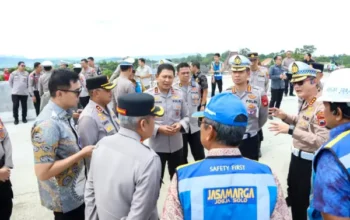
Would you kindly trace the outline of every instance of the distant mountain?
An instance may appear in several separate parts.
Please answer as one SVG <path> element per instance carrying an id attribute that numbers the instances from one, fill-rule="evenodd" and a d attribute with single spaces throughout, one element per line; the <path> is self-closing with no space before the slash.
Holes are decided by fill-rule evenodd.
<path id="1" fill-rule="evenodd" d="M 32 59 L 21 56 L 6 56 L 0 55 L 0 68 L 6 68 L 15 67 L 19 61 L 21 61 L 25 62 L 28 67 L 33 67 L 34 63 L 37 62 L 43 62 L 44 60 L 48 60 L 52 61 L 55 65 L 59 64 L 61 60 L 68 61 L 66 62 L 73 63 L 80 62 L 81 58 L 82 57 L 66 57 L 46 58 L 42 58 Z M 177 58 L 185 57 L 196 54 L 194 53 L 192 54 L 185 54 L 169 55 L 165 55 L 137 56 L 133 56 L 136 58 L 143 57 L 143 58 L 152 60 L 157 61 L 164 58 L 172 59 Z M 95 62 L 105 61 L 109 62 L 110 61 L 117 61 L 123 58 L 119 57 L 93 57 L 95 58 Z"/>

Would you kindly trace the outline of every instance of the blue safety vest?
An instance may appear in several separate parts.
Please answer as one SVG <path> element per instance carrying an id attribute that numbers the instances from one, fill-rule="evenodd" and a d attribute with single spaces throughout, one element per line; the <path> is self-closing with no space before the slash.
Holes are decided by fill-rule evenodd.
<path id="1" fill-rule="evenodd" d="M 212 61 L 212 65 L 213 67 L 215 80 L 222 80 L 222 74 L 223 73 L 219 72 L 221 68 L 222 64 L 222 62 L 217 63 L 213 62 Z"/>
<path id="2" fill-rule="evenodd" d="M 349 146 L 350 140 L 350 123 L 347 123 L 334 128 L 331 131 L 331 136 L 333 136 L 332 133 L 341 133 L 334 137 L 320 148 L 316 154 L 313 161 L 312 180 L 312 185 L 315 178 L 316 169 L 319 156 L 324 151 L 330 151 L 337 159 L 340 164 L 347 172 L 349 181 L 350 181 L 350 150 Z M 313 207 L 313 190 L 311 189 L 310 201 L 310 205 L 308 209 L 308 214 L 309 220 L 323 220 L 321 213 Z"/>
<path id="3" fill-rule="evenodd" d="M 242 219 L 252 220 L 257 219 L 270 219 L 276 204 L 277 198 L 277 186 L 271 171 L 269 167 L 258 162 L 238 156 L 226 157 L 209 157 L 201 161 L 177 167 L 178 187 L 179 197 L 184 216 L 184 220 L 219 220 Z"/>

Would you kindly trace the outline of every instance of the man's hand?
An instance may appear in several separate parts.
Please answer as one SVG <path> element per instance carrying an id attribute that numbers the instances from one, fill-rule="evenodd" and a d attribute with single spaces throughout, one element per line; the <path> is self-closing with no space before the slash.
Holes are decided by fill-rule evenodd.
<path id="1" fill-rule="evenodd" d="M 9 168 L 5 167 L 4 167 L 0 169 L 0 181 L 4 182 L 8 180 L 9 180 L 10 174 L 11 172 Z"/>
<path id="2" fill-rule="evenodd" d="M 274 108 L 269 108 L 268 110 L 269 114 L 273 116 L 281 119 L 284 120 L 287 118 L 287 114 L 280 109 L 273 107 Z"/>
<path id="3" fill-rule="evenodd" d="M 33 95 L 32 99 L 35 104 L 36 102 L 36 97 L 34 96 Z"/>
<path id="4" fill-rule="evenodd" d="M 80 113 L 74 112 L 72 116 L 74 119 L 79 119 Z"/>
<path id="5" fill-rule="evenodd" d="M 80 152 L 83 158 L 90 157 L 91 157 L 92 153 L 95 148 L 95 146 L 91 145 L 87 146 L 86 146 L 83 148 L 82 149 Z"/>
<path id="6" fill-rule="evenodd" d="M 175 134 L 177 132 L 174 132 L 174 130 L 172 126 L 164 125 L 163 125 L 159 127 L 159 130 L 158 128 L 159 133 L 170 136 Z"/>
<path id="7" fill-rule="evenodd" d="M 179 132 L 182 126 L 180 123 L 174 123 L 172 126 L 174 133 L 175 133 Z"/>
<path id="8" fill-rule="evenodd" d="M 289 129 L 289 125 L 283 122 L 272 122 L 274 121 L 270 122 L 270 124 L 269 131 L 276 132 L 275 135 L 277 135 L 281 133 L 283 134 L 287 134 Z"/>
<path id="9" fill-rule="evenodd" d="M 284 79 L 284 75 L 282 74 L 280 74 L 280 79 Z"/>
<path id="10" fill-rule="evenodd" d="M 201 106 L 200 111 L 204 111 L 205 110 L 205 106 Z"/>

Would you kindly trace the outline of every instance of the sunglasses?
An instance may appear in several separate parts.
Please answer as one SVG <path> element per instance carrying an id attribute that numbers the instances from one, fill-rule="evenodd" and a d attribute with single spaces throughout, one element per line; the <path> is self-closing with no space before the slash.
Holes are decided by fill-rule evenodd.
<path id="1" fill-rule="evenodd" d="M 294 82 L 292 83 L 294 87 L 294 85 L 302 86 L 304 83 L 305 82 L 311 79 L 306 78 L 308 79 L 302 80 L 304 81 Z"/>
<path id="2" fill-rule="evenodd" d="M 69 90 L 59 89 L 59 91 L 68 92 L 75 93 L 78 97 L 82 91 L 82 90 L 81 86 L 79 89 L 75 90 Z"/>
<path id="3" fill-rule="evenodd" d="M 257 61 L 257 59 L 250 59 L 251 62 L 253 62 Z"/>

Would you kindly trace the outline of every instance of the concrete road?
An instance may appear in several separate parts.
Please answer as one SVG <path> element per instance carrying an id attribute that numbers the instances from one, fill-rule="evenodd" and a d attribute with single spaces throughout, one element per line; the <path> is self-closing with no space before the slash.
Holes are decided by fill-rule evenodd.
<path id="1" fill-rule="evenodd" d="M 13 147 L 13 158 L 15 166 L 11 177 L 14 193 L 15 193 L 13 214 L 11 219 L 16 220 L 44 220 L 53 219 L 53 215 L 52 212 L 41 206 L 38 191 L 38 187 L 33 168 L 33 154 L 30 136 L 30 131 L 33 121 L 29 121 L 26 125 L 21 123 L 17 126 L 15 126 L 11 123 L 6 123 L 5 125 L 9 132 Z M 290 151 L 292 141 L 290 135 L 280 135 L 276 136 L 267 130 L 269 120 L 263 129 L 265 139 L 262 145 L 262 155 L 261 162 L 268 164 L 277 175 L 282 185 L 285 192 L 286 192 L 286 182 L 290 157 L 291 156 Z M 297 111 L 297 97 L 284 97 L 283 99 L 281 108 L 287 112 L 295 115 Z M 158 201 L 158 210 L 161 214 L 170 181 L 167 172 L 164 179 L 165 184 L 162 186 L 159 200 Z M 228 76 L 225 76 L 224 87 L 225 88 L 231 84 Z M 3 117 L 1 112 L 0 117 Z"/>

